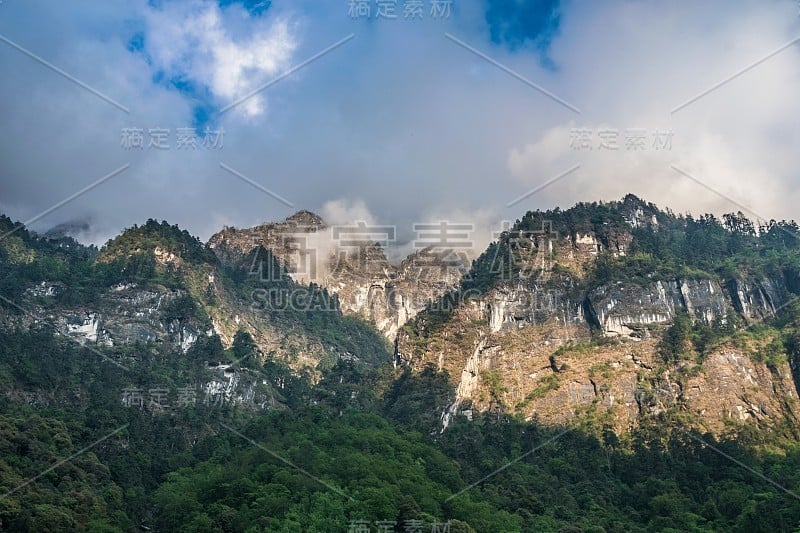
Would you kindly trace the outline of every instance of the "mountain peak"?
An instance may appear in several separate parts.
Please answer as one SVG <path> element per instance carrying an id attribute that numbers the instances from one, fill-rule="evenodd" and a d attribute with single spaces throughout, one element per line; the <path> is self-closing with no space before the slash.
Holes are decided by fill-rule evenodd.
<path id="1" fill-rule="evenodd" d="M 624 205 L 634 207 L 644 207 L 649 204 L 645 201 L 632 193 L 628 193 L 623 197 L 622 202 Z"/>
<path id="2" fill-rule="evenodd" d="M 176 225 L 171 225 L 165 221 L 160 222 L 149 218 L 143 226 L 136 225 L 126 229 L 119 235 L 106 243 L 100 253 L 100 261 L 106 261 L 121 257 L 128 257 L 134 254 L 146 251 L 160 254 L 164 253 L 171 254 L 181 258 L 213 263 L 215 259 L 213 254 L 200 239 L 181 229 Z"/>
<path id="3" fill-rule="evenodd" d="M 658 228 L 658 217 L 660 213 L 659 209 L 653 204 L 638 197 L 633 194 L 629 193 L 622 200 L 620 206 L 626 221 L 634 228 L 644 226 Z"/>
<path id="4" fill-rule="evenodd" d="M 284 219 L 284 223 L 299 226 L 308 226 L 318 228 L 326 225 L 324 220 L 317 214 L 307 210 L 301 210 Z"/>
<path id="5" fill-rule="evenodd" d="M 69 221 L 58 224 L 52 227 L 43 234 L 44 237 L 52 239 L 57 239 L 67 237 L 76 237 L 83 233 L 87 233 L 91 228 L 89 219 L 74 219 Z"/>

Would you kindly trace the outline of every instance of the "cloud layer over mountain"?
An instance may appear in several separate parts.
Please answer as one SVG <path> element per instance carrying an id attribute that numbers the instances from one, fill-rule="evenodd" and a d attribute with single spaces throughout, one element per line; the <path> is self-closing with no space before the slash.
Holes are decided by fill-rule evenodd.
<path id="1" fill-rule="evenodd" d="M 800 19 L 795 2 L 738 3 L 524 2 L 453 2 L 449 16 L 431 14 L 433 0 L 425 0 L 421 17 L 405 18 L 404 2 L 397 2 L 395 19 L 379 17 L 373 1 L 369 16 L 352 16 L 348 2 L 113 1 L 60 4 L 36 1 L 0 3 L 0 69 L 0 112 L 7 135 L 0 147 L 0 211 L 25 222 L 128 163 L 129 167 L 33 223 L 38 231 L 75 219 L 92 219 L 91 229 L 82 237 L 99 243 L 123 228 L 151 217 L 177 223 L 205 239 L 224 224 L 244 226 L 282 218 L 300 208 L 397 225 L 401 242 L 413 238 L 412 223 L 470 218 L 483 229 L 473 237 L 483 245 L 503 219 L 517 219 L 525 210 L 599 199 L 617 199 L 628 192 L 677 210 L 725 212 L 741 210 L 766 218 L 797 218 L 798 182 L 796 147 L 800 144 L 800 40 Z M 125 129 L 143 130 L 143 148 L 125 148 L 122 144 Z M 150 146 L 150 132 L 167 131 L 169 148 Z M 280 80 L 225 112 L 219 111 L 274 79 Z M 223 144 L 202 146 L 206 130 L 222 134 Z M 72 81 L 18 49 L 17 45 L 65 72 Z M 186 147 L 187 127 L 197 130 L 197 148 Z M 104 100 L 73 80 L 102 93 Z M 512 206 L 507 204 L 540 188 Z"/>

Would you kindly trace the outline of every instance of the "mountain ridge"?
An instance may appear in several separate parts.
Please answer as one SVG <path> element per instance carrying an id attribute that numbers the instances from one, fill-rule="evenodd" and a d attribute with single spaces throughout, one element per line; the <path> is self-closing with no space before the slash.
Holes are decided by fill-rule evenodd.
<path id="1" fill-rule="evenodd" d="M 408 519 L 427 525 L 446 522 L 454 531 L 600 530 L 790 530 L 800 515 L 795 499 L 771 483 L 797 490 L 800 317 L 797 245 L 787 234 L 792 225 L 752 224 L 737 214 L 726 218 L 676 216 L 630 198 L 611 204 L 580 204 L 573 209 L 526 213 L 466 268 L 456 269 L 437 249 L 422 250 L 393 269 L 362 269 L 366 258 L 383 265 L 384 252 L 372 239 L 354 247 L 317 282 L 296 276 L 295 239 L 316 239 L 323 222 L 304 212 L 297 219 L 316 223 L 316 231 L 243 238 L 241 252 L 222 253 L 167 222 L 150 221 L 128 230 L 102 250 L 85 248 L 72 239 L 43 239 L 1 217 L 0 228 L 16 231 L 0 241 L 0 443 L 0 483 L 8 493 L 0 502 L 0 527 L 22 530 L 247 530 L 344 530 L 346 521 Z M 91 448 L 91 454 L 53 469 L 64 457 Z M 768 483 L 741 470 L 770 474 Z M 353 498 L 339 498 L 331 487 Z"/>
<path id="2" fill-rule="evenodd" d="M 304 209 L 280 221 L 243 229 L 224 228 L 204 243 L 176 226 L 152 220 L 124 231 L 89 258 L 76 259 L 86 279 L 47 280 L 41 272 L 16 293 L 33 304 L 38 320 L 48 315 L 61 333 L 100 346 L 165 339 L 185 354 L 203 337 L 219 337 L 224 347 L 231 347 L 238 330 L 253 337 L 260 361 L 275 357 L 297 372 L 311 371 L 317 380 L 341 357 L 421 373 L 429 365 L 447 374 L 451 389 L 446 404 L 434 406 L 441 418 L 440 431 L 456 416 L 497 411 L 561 424 L 591 410 L 621 431 L 628 431 L 642 420 L 669 409 L 711 414 L 706 428 L 720 433 L 731 421 L 780 426 L 795 419 L 796 387 L 790 378 L 797 374 L 794 354 L 786 348 L 770 368 L 757 358 L 762 346 L 790 334 L 779 328 L 755 341 L 740 338 L 754 325 L 771 321 L 798 296 L 798 244 L 785 236 L 797 227 L 791 222 L 752 223 L 739 212 L 722 217 L 676 215 L 630 194 L 619 201 L 580 203 L 566 210 L 528 211 L 468 266 L 463 260 L 454 267 L 446 256 L 431 248 L 419 250 L 395 266 L 388 264 L 382 243 L 366 237 L 339 248 L 322 217 Z M 24 242 L 53 254 L 59 247 L 22 229 L 17 236 L 22 248 L 0 244 L 0 253 L 30 258 Z M 683 387 L 713 390 L 736 375 L 723 409 L 710 411 L 702 395 L 683 393 Z M 688 340 L 671 355 L 664 355 L 663 339 L 684 315 L 691 324 L 683 336 L 706 340 Z M 778 399 L 743 392 L 752 381 L 762 390 L 780 390 Z M 302 271 L 300 261 L 313 250 L 318 272 Z M 642 401 L 644 391 L 675 390 L 680 393 L 657 395 L 652 405 Z M 393 354 L 369 337 L 370 327 L 382 333 Z M 366 342 L 370 353 L 355 354 L 359 342 Z M 340 333 L 319 335 L 336 323 Z M 598 386 L 597 370 L 610 378 Z M 345 339 L 351 333 L 362 340 L 355 344 Z M 32 322 L 5 317 L 8 324 Z M 745 349 L 730 342 L 759 345 Z M 698 383 L 691 371 L 708 380 Z"/>

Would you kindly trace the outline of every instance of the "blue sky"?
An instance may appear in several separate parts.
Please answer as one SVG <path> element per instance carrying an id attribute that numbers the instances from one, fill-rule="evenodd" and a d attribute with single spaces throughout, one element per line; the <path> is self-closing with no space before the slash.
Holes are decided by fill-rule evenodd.
<path id="1" fill-rule="evenodd" d="M 680 212 L 730 212 L 744 206 L 766 218 L 798 218 L 797 147 L 800 143 L 800 41 L 800 18 L 796 1 L 734 2 L 597 2 L 452 1 L 448 15 L 432 16 L 433 0 L 423 0 L 421 16 L 404 17 L 407 2 L 397 0 L 394 19 L 378 16 L 379 5 L 371 0 L 369 16 L 353 16 L 349 0 L 237 1 L 159 0 L 53 2 L 8 0 L 0 4 L 0 113 L 7 136 L 0 146 L 0 211 L 26 221 L 126 164 L 128 168 L 31 224 L 38 231 L 74 219 L 91 221 L 83 239 L 101 243 L 124 227 L 153 217 L 177 223 L 205 239 L 224 225 L 244 226 L 280 219 L 301 208 L 317 211 L 334 223 L 361 219 L 397 225 L 401 240 L 413 223 L 444 219 L 477 224 L 476 244 L 482 247 L 503 220 L 516 220 L 528 209 L 569 206 L 579 201 L 620 199 L 628 191 Z M 169 130 L 169 148 L 124 149 L 121 141 L 123 129 Z M 225 130 L 222 147 L 177 150 L 178 129 Z M 637 149 L 626 149 L 626 140 L 644 132 L 645 140 Z M 227 107 L 272 80 L 273 85 L 221 113 Z M 71 80 L 19 50 L 18 46 L 63 71 Z M 619 148 L 600 147 L 616 131 Z M 259 185 L 259 189 L 221 167 L 221 163 Z"/>

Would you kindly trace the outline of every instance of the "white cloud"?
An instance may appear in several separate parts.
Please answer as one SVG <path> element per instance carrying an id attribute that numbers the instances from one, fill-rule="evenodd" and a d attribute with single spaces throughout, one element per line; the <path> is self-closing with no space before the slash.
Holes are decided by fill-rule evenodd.
<path id="1" fill-rule="evenodd" d="M 361 221 L 371 224 L 376 224 L 376 219 L 363 200 L 336 199 L 325 203 L 322 208 L 321 217 L 330 225 L 335 225 L 350 224 Z"/>
<path id="2" fill-rule="evenodd" d="M 215 2 L 195 0 L 190 2 L 170 2 L 161 7 L 148 7 L 144 15 L 147 27 L 145 50 L 152 59 L 154 68 L 166 72 L 169 77 L 184 77 L 207 88 L 218 104 L 224 105 L 244 96 L 275 75 L 287 69 L 298 43 L 287 19 L 278 19 L 271 23 L 251 16 L 241 7 L 233 5 L 222 11 Z M 259 93 L 238 106 L 248 116 L 261 115 L 264 111 L 264 97 Z"/>
<path id="3" fill-rule="evenodd" d="M 715 1 L 700 3 L 609 2 L 565 3 L 559 33 L 551 45 L 555 70 L 543 69 L 536 52 L 491 44 L 480 2 L 465 3 L 450 19 L 403 24 L 349 19 L 345 3 L 304 0 L 274 4 L 259 18 L 235 4 L 223 8 L 196 0 L 160 2 L 158 10 L 145 0 L 63 3 L 34 0 L 4 3 L 0 32 L 131 109 L 124 113 L 10 47 L 0 45 L 0 67 L 14 76 L 0 77 L 0 115 L 9 134 L 0 148 L 0 210 L 17 220 L 29 219 L 128 161 L 130 169 L 36 222 L 33 229 L 44 230 L 60 222 L 92 215 L 96 231 L 107 237 L 150 217 L 169 220 L 206 239 L 224 224 L 244 226 L 283 218 L 300 208 L 314 210 L 337 223 L 361 219 L 397 225 L 398 244 L 413 241 L 412 223 L 443 219 L 493 226 L 497 220 L 520 218 L 527 209 L 571 206 L 578 201 L 619 199 L 627 191 L 679 212 L 728 212 L 738 208 L 670 169 L 672 163 L 768 217 L 798 217 L 797 147 L 800 143 L 800 45 L 796 44 L 673 115 L 671 109 L 800 35 L 794 0 L 762 4 Z M 224 150 L 130 152 L 120 148 L 120 129 L 192 126 L 192 96 L 152 80 L 158 70 L 208 88 L 213 105 L 224 106 L 283 71 L 298 58 L 310 57 L 352 33 L 357 37 L 273 87 L 259 99 L 220 119 L 226 132 Z M 672 151 L 610 154 L 569 149 L 571 127 L 670 128 L 674 134 Z M 444 37 L 447 31 L 581 109 L 575 114 Z M 291 209 L 220 168 L 221 161 L 292 202 Z M 581 169 L 509 209 L 505 204 L 577 164 Z M 151 63 L 126 48 L 131 37 L 142 29 Z"/>
<path id="4" fill-rule="evenodd" d="M 614 200 L 629 192 L 676 211 L 725 213 L 739 210 L 738 203 L 750 208 L 749 217 L 796 218 L 797 187 L 796 144 L 800 136 L 797 119 L 800 114 L 800 48 L 796 44 L 727 82 L 679 111 L 673 109 L 766 56 L 797 35 L 799 21 L 787 16 L 786 4 L 772 4 L 773 10 L 749 4 L 737 4 L 737 10 L 727 11 L 715 2 L 707 5 L 604 3 L 569 7 L 563 18 L 562 37 L 553 46 L 558 63 L 564 67 L 557 93 L 568 87 L 582 87 L 575 102 L 583 113 L 567 121 L 541 119 L 548 124 L 508 149 L 505 167 L 523 194 L 578 164 L 580 169 L 536 193 L 526 205 L 567 207 L 577 201 Z M 646 149 L 635 152 L 626 150 L 622 141 L 626 128 L 644 128 L 648 135 Z M 598 150 L 598 131 L 604 127 L 619 130 L 620 148 L 616 151 Z M 593 150 L 577 150 L 570 146 L 572 128 L 586 128 L 593 133 Z M 655 129 L 674 132 L 672 150 L 654 150 L 652 135 Z M 673 170 L 672 165 L 684 170 L 716 193 Z"/>
<path id="5" fill-rule="evenodd" d="M 470 244 L 470 248 L 464 250 L 470 258 L 475 258 L 483 252 L 486 248 L 499 234 L 502 228 L 503 221 L 499 219 L 495 210 L 488 208 L 479 208 L 470 210 L 463 208 L 444 209 L 436 207 L 427 214 L 420 222 L 427 223 L 443 221 L 455 225 L 471 225 L 472 227 L 467 233 L 469 234 L 467 239 Z M 460 241 L 460 238 L 453 238 L 454 241 Z M 460 233 L 460 230 L 452 233 Z"/>

